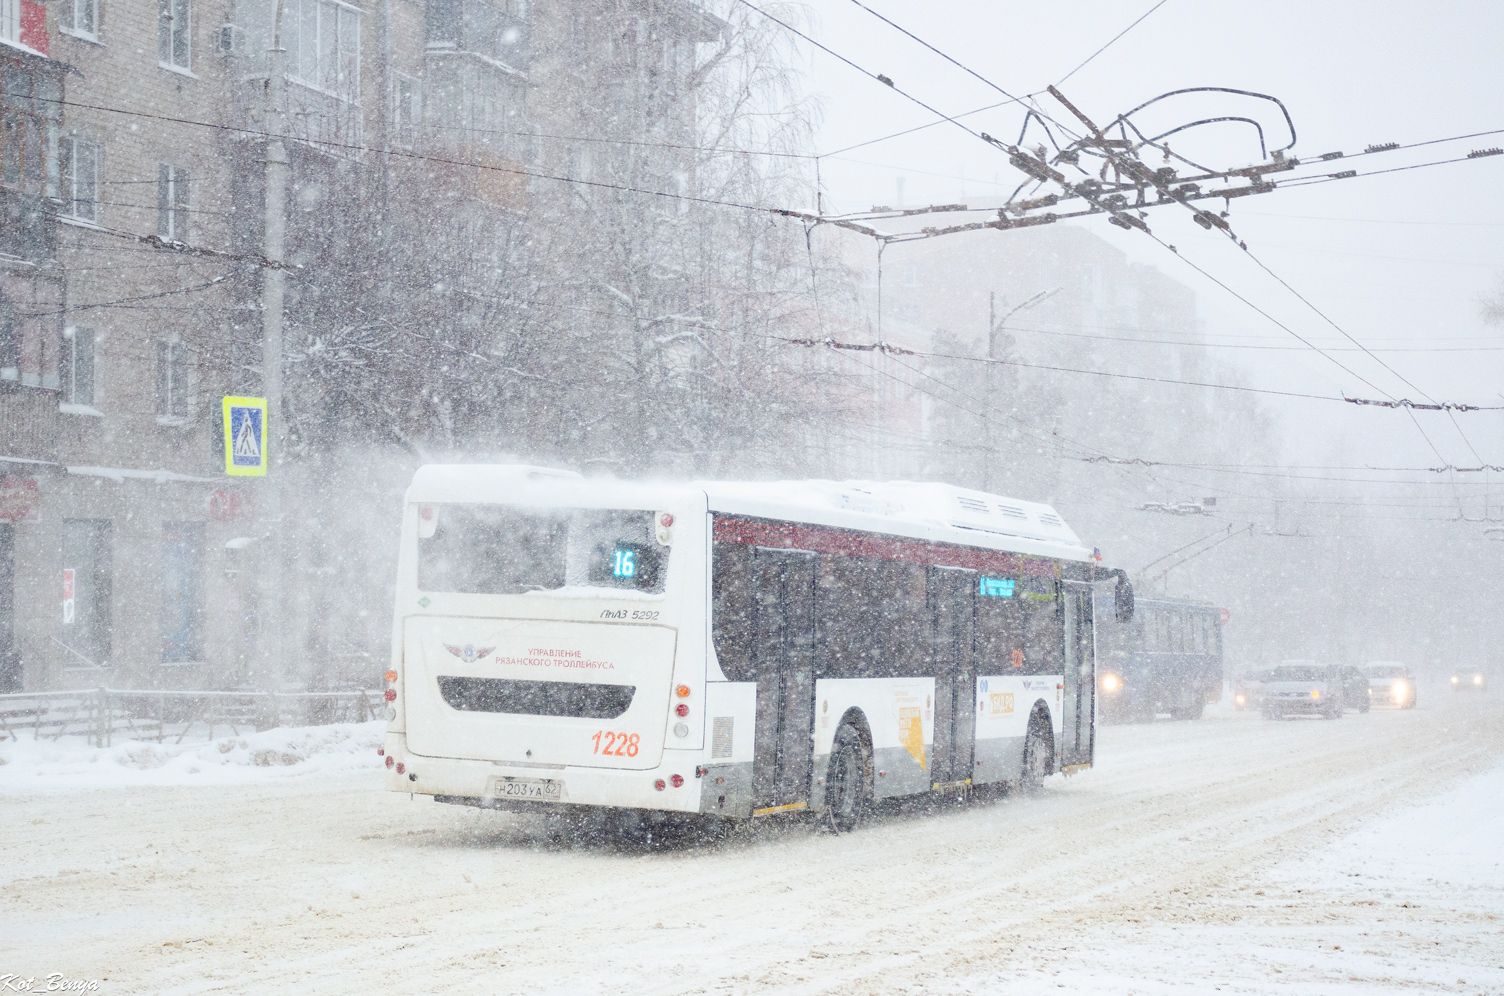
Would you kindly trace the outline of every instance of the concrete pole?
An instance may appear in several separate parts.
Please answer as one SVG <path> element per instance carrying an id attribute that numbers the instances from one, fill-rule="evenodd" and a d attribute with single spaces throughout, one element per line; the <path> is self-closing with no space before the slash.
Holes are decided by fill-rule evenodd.
<path id="1" fill-rule="evenodd" d="M 989 362 L 986 366 L 986 399 L 988 408 L 984 413 L 984 441 L 981 490 L 992 494 L 991 479 L 991 468 L 993 452 L 996 444 L 994 430 L 995 424 L 994 420 L 996 405 L 995 378 L 995 363 Z M 989 328 L 986 355 L 989 361 L 997 359 L 995 353 L 997 324 L 996 315 L 996 292 L 992 290 L 989 294 Z"/>
<path id="2" fill-rule="evenodd" d="M 263 387 L 268 403 L 268 467 L 263 514 L 265 530 L 261 609 L 258 642 L 261 649 L 261 684 L 270 691 L 278 690 L 285 677 L 283 634 L 285 627 L 283 569 L 283 527 L 281 511 L 281 480 L 287 434 L 283 400 L 283 328 L 285 270 L 276 265 L 263 266 Z M 270 263 L 284 262 L 288 158 L 283 137 L 286 52 L 281 39 L 282 4 L 278 2 L 273 46 L 268 55 L 269 80 L 267 90 L 264 226 L 263 254 Z"/>

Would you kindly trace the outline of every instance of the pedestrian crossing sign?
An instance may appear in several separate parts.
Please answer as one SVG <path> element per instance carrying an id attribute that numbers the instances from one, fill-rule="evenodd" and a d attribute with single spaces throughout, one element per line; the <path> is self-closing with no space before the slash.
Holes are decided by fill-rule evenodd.
<path id="1" fill-rule="evenodd" d="M 267 472 L 267 401 L 263 398 L 239 397 L 223 397 L 223 410 L 225 441 L 225 471 L 230 476 L 265 476 Z"/>

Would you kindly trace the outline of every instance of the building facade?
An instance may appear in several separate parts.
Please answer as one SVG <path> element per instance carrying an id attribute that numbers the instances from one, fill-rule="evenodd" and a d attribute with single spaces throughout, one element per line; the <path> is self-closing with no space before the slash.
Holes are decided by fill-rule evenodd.
<path id="1" fill-rule="evenodd" d="M 523 0 L 277 0 L 0 0 L 0 499 L 0 691 L 95 687 L 213 688 L 370 685 L 379 671 L 386 607 L 370 596 L 392 565 L 384 527 L 409 466 L 435 438 L 456 447 L 508 417 L 493 406 L 465 405 L 465 380 L 501 377 L 492 343 L 515 326 L 538 279 L 536 219 L 559 208 L 560 190 L 536 174 L 592 170 L 586 138 L 641 127 L 641 101 L 661 98 L 665 79 L 685 73 L 718 24 L 681 0 L 622 0 L 547 5 Z M 268 478 L 226 477 L 221 398 L 262 395 L 269 264 L 281 264 L 285 405 L 275 440 L 297 459 Z M 285 246 L 281 260 L 267 258 L 268 152 L 276 136 L 286 149 Z M 594 51 L 624 71 L 595 79 L 584 55 Z M 695 106 L 681 99 L 670 116 L 692 132 Z M 647 163 L 655 173 L 688 177 L 691 164 Z"/>

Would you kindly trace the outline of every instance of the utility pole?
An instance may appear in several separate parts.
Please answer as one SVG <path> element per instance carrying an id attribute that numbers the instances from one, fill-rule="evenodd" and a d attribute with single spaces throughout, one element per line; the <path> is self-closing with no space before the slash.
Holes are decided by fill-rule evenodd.
<path id="1" fill-rule="evenodd" d="M 1015 314 L 1038 304 L 1059 291 L 1057 289 L 1039 292 L 1012 308 L 1000 319 L 996 319 L 996 291 L 989 293 L 989 329 L 987 349 L 987 381 L 986 385 L 987 403 L 993 414 L 984 415 L 986 430 L 986 446 L 983 451 L 982 491 L 993 491 L 991 477 L 992 457 L 995 446 L 993 415 L 997 410 L 995 386 L 998 337 L 999 328 Z"/>
<path id="2" fill-rule="evenodd" d="M 283 136 L 286 52 L 280 35 L 284 5 L 279 0 L 276 10 L 272 48 L 268 53 L 268 75 L 266 117 L 264 227 L 263 254 L 269 264 L 262 267 L 263 348 L 262 353 L 263 390 L 267 400 L 267 465 L 268 471 L 262 512 L 265 531 L 263 542 L 266 548 L 261 580 L 262 593 L 257 639 L 261 654 L 261 681 L 267 690 L 276 691 L 284 679 L 283 631 L 284 627 L 283 536 L 280 494 L 285 442 L 287 437 L 283 397 L 283 329 L 285 282 L 284 255 L 288 158 Z"/>

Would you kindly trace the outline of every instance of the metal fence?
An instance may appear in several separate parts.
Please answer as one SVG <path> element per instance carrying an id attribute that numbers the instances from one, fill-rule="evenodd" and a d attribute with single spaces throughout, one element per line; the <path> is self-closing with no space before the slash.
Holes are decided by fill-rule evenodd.
<path id="1" fill-rule="evenodd" d="M 364 722 L 380 715 L 381 691 L 261 692 L 164 690 L 124 690 L 101 688 L 91 690 L 0 694 L 0 739 L 17 739 L 24 732 L 37 739 L 85 735 L 94 746 L 108 746 L 116 739 L 182 743 L 186 740 L 213 739 L 218 731 L 232 735 L 284 726 L 314 726 L 345 722 Z"/>

